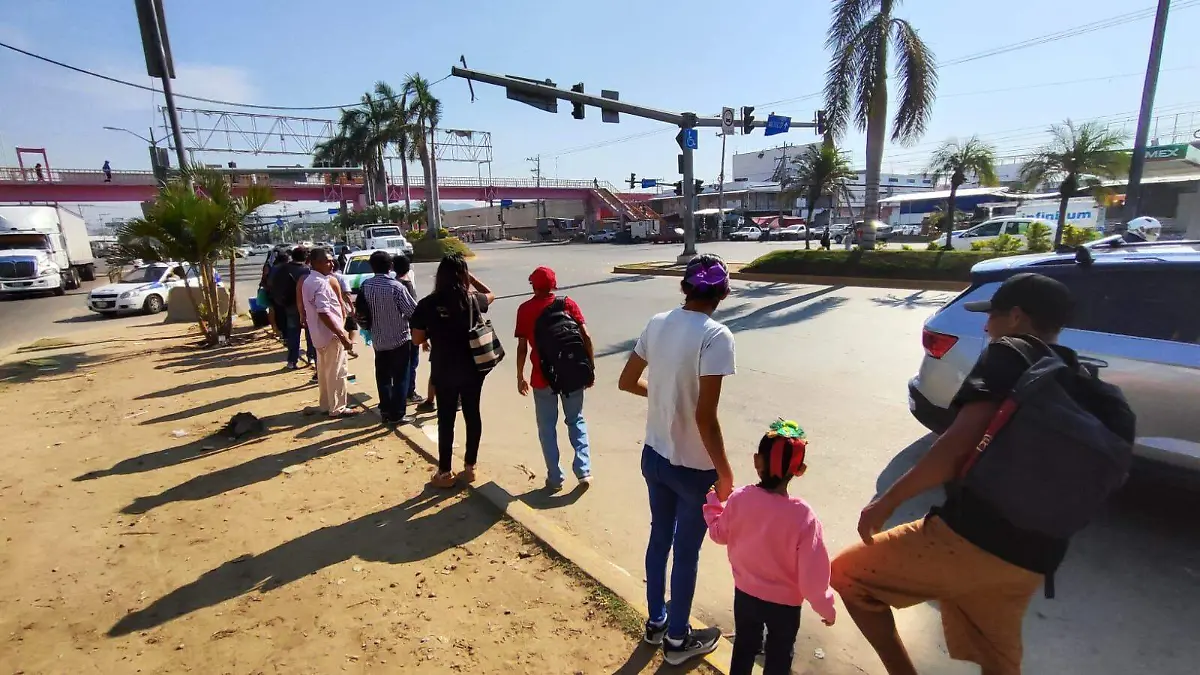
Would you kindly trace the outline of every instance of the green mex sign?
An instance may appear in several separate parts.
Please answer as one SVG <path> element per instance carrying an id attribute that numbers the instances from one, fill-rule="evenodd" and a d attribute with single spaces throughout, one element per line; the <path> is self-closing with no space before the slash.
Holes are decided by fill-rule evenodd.
<path id="1" fill-rule="evenodd" d="M 1195 164 L 1200 164 L 1200 150 L 1188 144 L 1173 144 L 1147 147 L 1145 151 L 1145 161 L 1161 161 L 1180 160 Z"/>

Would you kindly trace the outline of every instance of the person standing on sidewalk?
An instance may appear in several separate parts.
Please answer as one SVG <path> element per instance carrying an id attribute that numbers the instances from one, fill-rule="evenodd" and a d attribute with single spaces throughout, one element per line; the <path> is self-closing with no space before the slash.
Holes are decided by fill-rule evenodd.
<path id="1" fill-rule="evenodd" d="M 415 285 L 415 277 L 409 259 L 402 254 L 398 254 L 392 258 L 393 269 L 391 275 L 405 287 L 415 301 L 418 297 Z M 422 405 L 428 400 L 417 392 L 417 372 L 421 349 L 414 345 L 410 351 L 410 362 L 408 388 L 406 393 L 407 401 L 416 405 L 419 412 Z M 432 404 L 427 412 L 433 412 Z M 428 351 L 428 343 L 424 348 Z"/>
<path id="2" fill-rule="evenodd" d="M 320 394 L 319 409 L 331 417 L 341 417 L 357 415 L 360 411 L 347 407 L 348 395 L 346 378 L 348 374 L 347 355 L 356 356 L 352 343 L 344 330 L 345 321 L 342 298 L 335 291 L 330 277 L 334 264 L 327 251 L 319 248 L 313 251 L 310 257 L 311 271 L 304 279 L 302 285 L 302 297 L 307 325 L 317 351 L 318 385 Z"/>
<path id="3" fill-rule="evenodd" d="M 303 247 L 296 247 L 290 253 L 291 261 L 275 268 L 270 274 L 268 283 L 272 301 L 276 308 L 277 319 L 287 347 L 287 369 L 297 369 L 300 356 L 300 338 L 302 326 L 302 310 L 299 293 L 303 279 L 311 272 L 307 265 L 308 251 Z M 308 357 L 311 363 L 315 355 L 315 349 L 309 348 Z M 280 256 L 286 255 L 281 251 Z"/>
<path id="4" fill-rule="evenodd" d="M 711 316 L 730 291 L 727 267 L 717 255 L 699 255 L 687 265 L 681 287 L 686 299 L 683 307 L 654 316 L 645 327 L 619 378 L 619 389 L 648 398 L 647 424 L 641 466 L 648 490 L 652 524 L 646 555 L 647 603 L 650 614 L 643 639 L 650 644 L 663 644 L 664 659 L 673 666 L 715 650 L 721 633 L 716 627 L 694 632 L 688 624 L 696 582 L 699 553 L 707 532 L 703 509 L 709 489 L 714 487 L 718 498 L 724 502 L 732 492 L 733 474 L 726 453 L 717 410 L 724 377 L 735 374 L 735 345 L 731 331 Z M 673 556 L 670 605 L 665 604 L 667 557 Z M 649 365 L 648 378 L 642 377 Z"/>
<path id="5" fill-rule="evenodd" d="M 580 308 L 570 297 L 557 298 L 553 292 L 557 288 L 555 272 L 549 267 L 537 267 L 529 278 L 534 296 L 519 306 L 516 317 L 517 359 L 517 390 L 523 396 L 528 396 L 532 385 L 538 434 L 547 469 L 546 488 L 554 492 L 562 489 L 564 478 L 559 462 L 557 423 L 560 400 L 569 438 L 574 450 L 573 470 L 581 485 L 588 485 L 591 480 L 588 434 L 583 412 L 584 391 L 594 383 L 594 348 Z M 524 376 L 526 359 L 530 354 L 532 345 L 530 382 Z"/>
<path id="6" fill-rule="evenodd" d="M 392 265 L 391 257 L 384 251 L 376 251 L 368 258 L 374 276 L 361 283 L 360 291 L 370 311 L 372 343 L 375 354 L 375 371 L 378 390 L 380 414 L 385 425 L 411 424 L 414 418 L 406 415 L 406 408 L 411 362 L 412 343 L 409 323 L 417 304 L 405 286 L 388 275 Z"/>
<path id="7" fill-rule="evenodd" d="M 412 342 L 418 346 L 431 342 L 431 378 L 436 392 L 439 456 L 437 472 L 431 482 L 437 488 L 452 488 L 458 478 L 469 484 L 475 480 L 475 470 L 482 433 L 480 402 L 484 378 L 475 361 L 470 342 L 473 325 L 496 298 L 487 286 L 470 274 L 466 260 L 460 253 L 443 257 L 436 272 L 434 292 L 419 301 L 411 320 Z M 465 468 L 457 477 L 451 472 L 457 407 L 461 402 L 466 431 Z"/>

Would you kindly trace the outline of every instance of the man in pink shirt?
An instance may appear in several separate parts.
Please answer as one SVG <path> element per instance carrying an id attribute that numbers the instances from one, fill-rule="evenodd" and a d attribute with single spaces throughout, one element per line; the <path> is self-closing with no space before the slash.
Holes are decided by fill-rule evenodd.
<path id="1" fill-rule="evenodd" d="M 766 629 L 764 675 L 787 675 L 791 670 L 795 639 L 800 625 L 801 603 L 806 600 L 829 626 L 836 620 L 833 591 L 830 587 L 831 567 L 819 520 L 804 499 L 788 495 L 788 483 L 805 472 L 806 441 L 803 432 L 795 422 L 779 420 L 761 439 L 754 463 L 760 477 L 759 484 L 737 488 L 723 504 L 715 492 L 710 492 L 704 510 L 709 534 L 715 543 L 726 545 L 735 583 L 734 615 L 736 636 L 729 675 L 750 675 Z"/>
<path id="2" fill-rule="evenodd" d="M 317 248 L 310 255 L 311 273 L 305 277 L 302 283 L 302 298 L 307 326 L 317 352 L 318 385 L 320 393 L 319 409 L 333 418 L 355 415 L 362 411 L 347 408 L 347 354 L 354 356 L 353 344 L 344 330 L 345 320 L 342 300 L 334 291 L 330 276 L 334 267 L 333 261 L 325 250 Z"/>

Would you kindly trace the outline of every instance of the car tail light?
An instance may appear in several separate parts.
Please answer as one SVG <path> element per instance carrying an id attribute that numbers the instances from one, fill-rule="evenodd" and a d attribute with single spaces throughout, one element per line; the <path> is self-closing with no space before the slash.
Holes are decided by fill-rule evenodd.
<path id="1" fill-rule="evenodd" d="M 933 331 L 927 328 L 922 331 L 922 345 L 927 355 L 935 359 L 940 359 L 957 343 L 958 339 L 956 336 L 949 335 Z"/>

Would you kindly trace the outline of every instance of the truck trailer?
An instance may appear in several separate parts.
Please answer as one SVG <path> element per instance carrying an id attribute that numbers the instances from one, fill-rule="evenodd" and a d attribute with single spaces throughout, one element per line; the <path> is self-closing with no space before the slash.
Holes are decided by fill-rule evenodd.
<path id="1" fill-rule="evenodd" d="M 8 295 L 50 292 L 61 296 L 68 290 L 79 288 L 82 282 L 95 280 L 95 264 L 85 223 L 80 215 L 57 206 L 0 206 L 0 295 Z"/>

